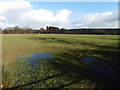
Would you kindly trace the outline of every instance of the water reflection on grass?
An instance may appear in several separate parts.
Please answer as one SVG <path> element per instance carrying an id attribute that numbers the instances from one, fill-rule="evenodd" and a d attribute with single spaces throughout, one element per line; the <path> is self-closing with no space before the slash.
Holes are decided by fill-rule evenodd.
<path id="1" fill-rule="evenodd" d="M 114 69 L 103 62 L 98 59 L 91 57 L 86 57 L 81 60 L 81 61 L 85 63 L 90 65 L 90 68 L 93 72 L 92 76 L 93 74 L 94 78 L 94 79 L 98 80 L 100 82 L 105 84 L 110 87 L 118 87 L 118 83 L 119 73 L 114 70 Z"/>
<path id="2" fill-rule="evenodd" d="M 52 60 L 54 57 L 55 56 L 47 53 L 33 53 L 31 54 L 24 55 L 20 56 L 17 56 L 17 59 L 20 60 L 27 60 L 25 61 L 32 65 L 37 64 L 42 61 Z"/>
<path id="3" fill-rule="evenodd" d="M 118 73 L 116 72 L 110 67 L 103 63 L 98 59 L 91 57 L 84 57 L 84 58 L 80 60 L 78 56 L 75 60 L 75 55 L 66 53 L 68 54 L 63 53 L 64 57 L 62 57 L 62 55 L 56 57 L 53 55 L 45 53 L 33 53 L 31 54 L 20 56 L 17 57 L 18 61 L 15 68 L 16 69 L 14 73 L 10 74 L 9 77 L 15 82 L 8 81 L 7 85 L 13 89 L 22 88 L 31 88 L 35 87 L 40 88 L 53 88 L 76 87 L 85 87 L 83 88 L 91 87 L 93 88 L 98 87 L 99 83 L 101 83 L 108 87 L 117 87 L 118 75 Z M 69 57 L 70 59 L 67 58 Z"/>

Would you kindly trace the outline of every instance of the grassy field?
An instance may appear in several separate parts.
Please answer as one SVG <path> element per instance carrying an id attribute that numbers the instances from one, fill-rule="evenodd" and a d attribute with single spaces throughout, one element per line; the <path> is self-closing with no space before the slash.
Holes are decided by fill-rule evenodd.
<path id="1" fill-rule="evenodd" d="M 4 88 L 32 88 L 30 87 L 39 88 L 93 88 L 110 87 L 104 83 L 99 82 L 99 80 L 94 79 L 94 73 L 90 70 L 89 65 L 79 61 L 85 57 L 92 57 L 96 58 L 100 60 L 106 64 L 111 67 L 117 72 L 119 72 L 118 67 L 119 69 L 119 64 L 118 59 L 119 57 L 118 52 L 118 42 L 119 40 L 117 35 L 84 35 L 64 34 L 24 34 L 22 35 L 13 34 L 3 35 L 2 34 L 3 46 L 3 52 L 2 50 L 3 56 L 3 82 Z M 44 61 L 44 60 L 33 67 L 30 66 L 29 63 L 25 62 L 25 59 L 18 61 L 16 60 L 16 56 L 29 54 L 30 53 L 35 53 L 37 52 L 48 53 L 54 55 L 55 55 L 54 60 Z"/>

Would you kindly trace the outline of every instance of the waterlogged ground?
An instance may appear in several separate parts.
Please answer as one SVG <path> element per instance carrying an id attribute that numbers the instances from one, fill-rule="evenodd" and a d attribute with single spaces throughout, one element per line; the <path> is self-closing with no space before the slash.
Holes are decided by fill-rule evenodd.
<path id="1" fill-rule="evenodd" d="M 19 61 L 17 62 L 21 61 L 25 61 L 28 62 L 31 66 L 35 66 L 33 65 L 40 63 L 38 62 L 44 61 L 53 60 L 54 59 L 54 55 L 53 55 L 46 53 L 42 53 L 38 52 L 40 53 L 33 53 L 26 55 L 18 56 L 15 58 Z"/>
<path id="2" fill-rule="evenodd" d="M 118 87 L 119 77 L 119 69 L 118 71 L 119 66 L 118 43 L 119 40 L 117 35 L 68 35 L 62 34 L 64 35 L 56 34 L 49 34 L 43 35 L 45 34 L 33 35 L 12 35 L 8 34 L 10 35 L 3 35 L 3 82 L 4 88 L 13 88 L 17 89 L 24 88 L 101 88 L 105 88 Z"/>

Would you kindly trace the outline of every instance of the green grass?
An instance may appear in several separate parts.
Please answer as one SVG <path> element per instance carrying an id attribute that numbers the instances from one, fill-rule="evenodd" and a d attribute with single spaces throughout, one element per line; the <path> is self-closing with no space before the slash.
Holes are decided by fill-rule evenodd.
<path id="1" fill-rule="evenodd" d="M 88 88 L 94 88 L 107 87 L 107 86 L 97 81 L 92 78 L 92 73 L 87 65 L 79 61 L 83 58 L 89 56 L 94 57 L 101 60 L 110 66 L 115 70 L 118 72 L 119 71 L 118 69 L 119 65 L 118 60 L 119 56 L 118 55 L 118 36 L 116 35 L 84 35 L 64 34 L 26 34 L 20 35 L 14 34 L 16 35 L 7 34 L 9 35 L 2 35 L 3 41 L 2 46 L 3 44 L 3 49 L 2 54 L 3 52 L 3 63 L 4 67 L 3 80 L 3 84 L 5 88 L 10 88 L 14 87 L 21 88 L 35 87 L 40 88 Z M 19 55 L 23 55 L 28 54 L 34 52 L 43 52 L 52 54 L 56 56 L 52 61 L 43 61 L 37 64 L 33 67 L 30 66 L 29 63 L 25 62 L 25 58 L 21 61 L 18 61 L 14 58 Z M 110 60 L 112 61 L 110 62 L 106 62 Z"/>

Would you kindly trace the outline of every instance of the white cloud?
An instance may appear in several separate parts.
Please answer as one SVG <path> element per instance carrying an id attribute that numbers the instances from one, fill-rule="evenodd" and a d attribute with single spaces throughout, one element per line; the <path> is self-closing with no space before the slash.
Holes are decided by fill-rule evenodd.
<path id="1" fill-rule="evenodd" d="M 79 21 L 77 21 L 74 25 L 74 27 L 80 28 L 81 27 L 97 27 L 95 28 L 102 27 L 110 27 L 115 28 L 113 27 L 118 27 L 118 13 L 116 12 L 106 12 L 104 13 L 100 13 L 88 14 L 81 17 Z"/>
<path id="2" fill-rule="evenodd" d="M 27 12 L 23 13 L 23 14 L 20 18 L 19 23 L 23 26 L 24 25 L 31 26 L 31 25 L 35 27 L 39 27 L 37 28 L 42 27 L 43 27 L 47 25 L 66 25 L 70 22 L 68 20 L 68 16 L 69 16 L 71 12 L 70 11 L 65 9 L 61 10 L 60 10 L 56 13 L 49 11 L 45 9 L 41 9 L 37 10 L 31 10 Z M 22 19 L 23 21 L 22 23 L 21 21 Z"/>
<path id="3" fill-rule="evenodd" d="M 0 4 L 0 26 L 3 28 L 7 27 L 12 26 L 15 24 L 19 24 L 17 23 L 16 23 L 19 18 L 22 14 L 23 13 L 31 9 L 32 7 L 30 3 L 25 1 L 18 1 L 10 2 L 6 1 L 5 3 L 5 1 L 1 1 Z"/>
<path id="4" fill-rule="evenodd" d="M 118 27 L 118 11 L 114 12 L 96 13 L 88 14 L 83 16 L 77 21 L 76 21 L 73 23 L 69 21 L 69 16 L 70 16 L 72 12 L 71 11 L 66 9 L 58 10 L 57 12 L 49 11 L 45 9 L 39 9 L 35 10 L 32 4 L 26 0 L 2 0 L 2 1 L 0 0 L 0 27 L 3 28 L 9 27 L 12 26 L 18 25 L 22 27 L 24 27 L 39 28 L 44 27 L 48 25 L 52 25 L 67 28 L 73 28 L 90 27 Z"/>
<path id="5" fill-rule="evenodd" d="M 69 24 L 69 22 L 68 18 L 71 13 L 72 12 L 66 9 L 59 10 L 56 12 L 49 11 L 45 9 L 42 9 L 34 10 L 34 8 L 33 8 L 31 3 L 30 2 L 17 0 L 18 1 L 5 2 L 5 1 L 0 2 L 0 26 L 3 28 L 15 25 L 18 25 L 24 27 L 28 26 L 26 27 L 36 28 L 45 27 L 47 25 L 66 26 L 65 25 Z"/>

